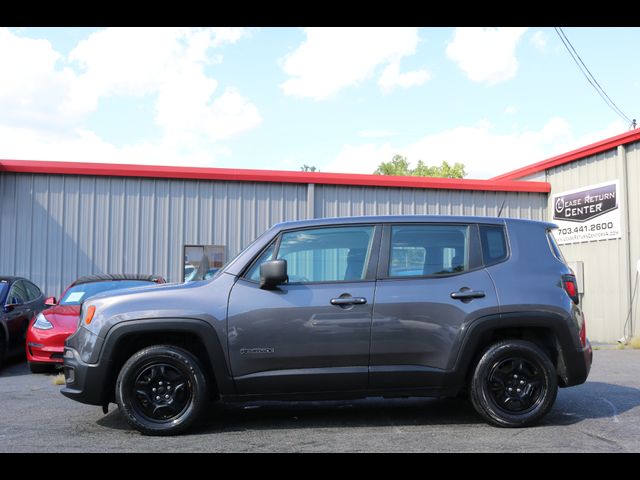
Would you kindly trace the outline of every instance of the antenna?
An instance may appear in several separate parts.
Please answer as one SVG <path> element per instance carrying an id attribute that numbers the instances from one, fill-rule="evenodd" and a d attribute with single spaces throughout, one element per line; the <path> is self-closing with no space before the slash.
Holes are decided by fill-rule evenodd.
<path id="1" fill-rule="evenodd" d="M 505 192 L 505 196 L 498 212 L 497 218 L 498 217 L 500 217 L 504 207 L 506 200 L 506 194 Z"/>

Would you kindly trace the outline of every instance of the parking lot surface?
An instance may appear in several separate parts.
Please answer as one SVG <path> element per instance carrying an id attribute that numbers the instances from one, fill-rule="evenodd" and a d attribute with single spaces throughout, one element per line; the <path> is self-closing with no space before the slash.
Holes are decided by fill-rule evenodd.
<path id="1" fill-rule="evenodd" d="M 500 429 L 485 424 L 466 400 L 413 399 L 371 399 L 352 401 L 294 402 L 267 402 L 215 405 L 190 434 L 177 437 L 146 437 L 131 429 L 114 404 L 105 416 L 100 408 L 77 403 L 62 396 L 51 375 L 32 375 L 23 361 L 9 361 L 0 372 L 0 451 L 5 452 L 494 452 L 640 452 L 640 350 L 595 350 L 592 371 L 586 384 L 559 391 L 556 403 L 550 414 L 537 426 L 524 429 Z"/>

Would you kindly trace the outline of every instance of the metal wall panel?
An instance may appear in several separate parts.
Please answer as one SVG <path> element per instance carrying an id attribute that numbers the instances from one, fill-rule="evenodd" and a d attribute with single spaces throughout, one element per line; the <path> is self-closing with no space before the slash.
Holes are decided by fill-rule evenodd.
<path id="1" fill-rule="evenodd" d="M 23 276 L 32 280 L 48 295 L 58 296 L 69 283 L 79 276 L 100 273 L 157 273 L 172 281 L 182 281 L 183 244 L 217 244 L 226 246 L 226 259 L 231 259 L 244 247 L 272 225 L 280 221 L 305 219 L 307 210 L 307 185 L 267 183 L 199 181 L 193 180 L 0 173 L 0 188 L 0 274 Z"/>
<path id="2" fill-rule="evenodd" d="M 587 334 L 591 339 L 602 342 L 614 342 L 622 336 L 625 317 L 629 306 L 627 247 L 627 240 L 623 235 L 623 239 L 610 239 L 564 245 L 560 247 L 567 261 L 584 261 L 584 290 L 583 307 L 587 322 Z M 551 193 L 548 200 L 548 212 L 553 212 L 552 195 L 561 192 L 611 180 L 620 179 L 619 203 L 621 207 L 621 215 L 623 232 L 627 225 L 624 205 L 620 203 L 624 197 L 624 170 L 622 157 L 618 154 L 618 150 L 614 149 L 592 156 L 547 170 L 546 179 L 551 185 Z"/>
<path id="3" fill-rule="evenodd" d="M 501 216 L 539 220 L 546 218 L 547 199 L 544 193 L 478 191 L 466 190 L 440 190 L 332 185 L 315 185 L 315 217 L 325 217 L 368 215 L 395 215 L 399 214 L 434 215 L 467 215 L 496 216 L 504 202 Z"/>
<path id="4" fill-rule="evenodd" d="M 627 167 L 629 214 L 630 240 L 630 275 L 632 294 L 634 286 L 636 286 L 632 315 L 634 335 L 640 336 L 640 291 L 640 277 L 637 273 L 638 262 L 640 262 L 640 142 L 636 142 L 625 146 L 626 154 Z M 625 321 L 628 314 L 627 311 L 625 315 Z"/>

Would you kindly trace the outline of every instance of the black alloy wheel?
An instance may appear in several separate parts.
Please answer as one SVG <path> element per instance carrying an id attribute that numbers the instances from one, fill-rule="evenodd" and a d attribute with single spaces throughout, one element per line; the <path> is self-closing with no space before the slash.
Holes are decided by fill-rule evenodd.
<path id="1" fill-rule="evenodd" d="M 549 412 L 553 405 L 557 394 L 557 375 L 555 368 L 548 355 L 537 345 L 528 341 L 514 339 L 502 341 L 490 346 L 484 351 L 473 372 L 470 383 L 470 396 L 473 406 L 480 415 L 491 424 L 502 427 L 523 427 L 533 425 Z"/>
<path id="2" fill-rule="evenodd" d="M 184 432 L 196 421 L 208 403 L 207 386 L 204 371 L 196 357 L 186 350 L 172 345 L 158 345 L 143 349 L 129 358 L 120 371 L 116 383 L 116 400 L 119 408 L 131 425 L 143 434 L 152 435 L 172 435 Z"/>

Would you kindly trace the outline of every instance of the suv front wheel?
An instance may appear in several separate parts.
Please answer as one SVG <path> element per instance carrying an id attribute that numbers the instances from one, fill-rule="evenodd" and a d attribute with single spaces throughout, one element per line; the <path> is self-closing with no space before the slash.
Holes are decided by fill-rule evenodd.
<path id="1" fill-rule="evenodd" d="M 515 339 L 500 342 L 492 345 L 486 349 L 476 366 L 470 384 L 470 395 L 473 406 L 482 417 L 490 423 L 500 427 L 525 427 L 533 424 L 542 418 L 552 407 L 557 394 L 557 379 L 555 369 L 548 356 L 536 345 L 530 342 Z"/>
<path id="2" fill-rule="evenodd" d="M 202 367 L 196 358 L 183 348 L 167 345 L 159 345 L 146 348 L 134 354 L 123 366 L 116 381 L 116 400 L 120 410 L 131 425 L 143 434 L 152 435 L 172 435 L 181 433 L 190 427 L 201 414 L 207 403 L 207 386 Z"/>

